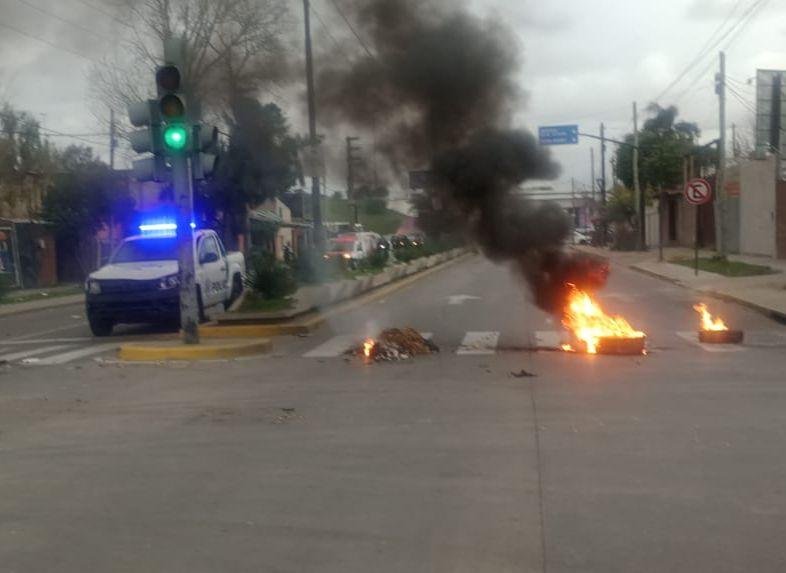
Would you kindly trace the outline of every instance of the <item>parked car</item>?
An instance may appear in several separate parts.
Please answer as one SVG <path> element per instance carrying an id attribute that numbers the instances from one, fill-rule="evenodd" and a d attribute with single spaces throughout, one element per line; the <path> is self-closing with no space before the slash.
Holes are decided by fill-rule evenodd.
<path id="1" fill-rule="evenodd" d="M 592 229 L 574 229 L 572 237 L 572 243 L 578 245 L 587 245 L 591 244 L 592 238 Z"/>
<path id="2" fill-rule="evenodd" d="M 329 241 L 326 252 L 324 256 L 326 260 L 339 260 L 346 264 L 349 268 L 356 268 L 360 262 L 364 260 L 374 253 L 378 247 L 381 236 L 375 233 L 365 232 L 351 233 L 342 234 Z"/>
<path id="3" fill-rule="evenodd" d="M 179 290 L 180 285 L 177 242 L 173 225 L 155 225 L 153 230 L 124 240 L 104 267 L 90 274 L 85 284 L 87 317 L 92 333 L 96 336 L 109 336 L 117 323 L 177 323 L 180 317 Z M 242 293 L 246 268 L 243 254 L 238 252 L 228 253 L 218 235 L 213 230 L 200 230 L 195 232 L 194 251 L 198 304 L 201 319 L 206 308 L 222 304 L 227 307 Z"/>
<path id="4" fill-rule="evenodd" d="M 397 249 L 404 248 L 411 246 L 411 242 L 408 236 L 404 235 L 392 235 L 390 238 L 390 244 L 393 249 Z"/>

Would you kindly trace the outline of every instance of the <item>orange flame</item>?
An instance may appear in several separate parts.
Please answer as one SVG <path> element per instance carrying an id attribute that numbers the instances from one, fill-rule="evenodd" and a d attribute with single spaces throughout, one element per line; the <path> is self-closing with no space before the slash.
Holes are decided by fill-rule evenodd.
<path id="1" fill-rule="evenodd" d="M 367 339 L 363 344 L 363 350 L 364 356 L 368 358 L 371 357 L 373 351 L 376 344 L 373 339 Z"/>
<path id="2" fill-rule="evenodd" d="M 635 330 L 625 319 L 619 316 L 610 316 L 605 313 L 598 303 L 594 301 L 588 293 L 572 286 L 572 290 L 568 299 L 568 303 L 563 320 L 563 325 L 570 330 L 579 341 L 583 342 L 588 354 L 597 354 L 600 338 L 641 338 L 645 336 L 643 332 Z M 573 351 L 572 347 L 565 345 L 562 349 Z"/>
<path id="3" fill-rule="evenodd" d="M 708 331 L 725 331 L 729 329 L 721 318 L 713 318 L 705 303 L 700 303 L 693 306 L 694 310 L 700 314 L 701 318 L 701 330 Z"/>

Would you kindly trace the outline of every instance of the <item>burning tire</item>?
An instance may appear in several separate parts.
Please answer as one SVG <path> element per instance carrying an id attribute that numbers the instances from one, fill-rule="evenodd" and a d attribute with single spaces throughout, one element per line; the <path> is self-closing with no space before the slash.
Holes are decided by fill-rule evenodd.
<path id="1" fill-rule="evenodd" d="M 743 331 L 737 330 L 719 330 L 715 331 L 711 330 L 701 330 L 698 334 L 700 343 L 717 344 L 742 344 L 744 337 Z"/>

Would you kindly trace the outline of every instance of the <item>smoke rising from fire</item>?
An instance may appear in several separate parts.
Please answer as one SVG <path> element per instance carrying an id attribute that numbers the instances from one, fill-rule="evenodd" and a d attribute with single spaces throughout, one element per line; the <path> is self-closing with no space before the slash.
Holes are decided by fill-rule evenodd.
<path id="1" fill-rule="evenodd" d="M 514 262 L 532 287 L 537 304 L 551 311 L 559 310 L 563 282 L 569 277 L 581 282 L 579 262 L 562 254 L 560 248 L 571 228 L 564 212 L 557 205 L 529 202 L 516 191 L 527 180 L 556 178 L 560 170 L 547 149 L 539 147 L 531 132 L 511 128 L 513 112 L 525 104 L 525 95 L 517 83 L 521 50 L 516 36 L 497 20 L 479 18 L 453 4 L 436 0 L 354 0 L 342 3 L 373 55 L 344 66 L 339 58 L 333 58 L 334 65 L 323 69 L 317 79 L 320 120 L 332 125 L 347 124 L 376 131 L 379 149 L 399 172 L 431 164 L 433 187 L 429 191 L 435 202 L 458 211 L 475 240 L 489 258 Z"/>

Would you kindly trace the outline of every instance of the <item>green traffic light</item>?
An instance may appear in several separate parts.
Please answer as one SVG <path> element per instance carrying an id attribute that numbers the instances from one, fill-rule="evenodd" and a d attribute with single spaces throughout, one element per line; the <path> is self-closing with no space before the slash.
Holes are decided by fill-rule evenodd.
<path id="1" fill-rule="evenodd" d="M 181 125 L 170 125 L 165 128 L 163 135 L 165 145 L 170 149 L 174 151 L 181 151 L 187 146 L 188 132 L 185 126 Z"/>

